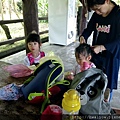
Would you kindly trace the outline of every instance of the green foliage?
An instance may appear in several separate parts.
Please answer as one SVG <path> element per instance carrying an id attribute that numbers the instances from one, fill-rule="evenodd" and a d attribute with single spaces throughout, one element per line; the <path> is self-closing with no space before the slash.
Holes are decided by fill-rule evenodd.
<path id="1" fill-rule="evenodd" d="M 22 1 L 18 1 L 17 4 L 17 10 L 20 12 L 23 10 Z"/>
<path id="2" fill-rule="evenodd" d="M 48 0 L 38 0 L 38 15 L 39 17 L 48 16 Z M 41 21 L 39 22 L 48 22 L 45 20 Z"/>

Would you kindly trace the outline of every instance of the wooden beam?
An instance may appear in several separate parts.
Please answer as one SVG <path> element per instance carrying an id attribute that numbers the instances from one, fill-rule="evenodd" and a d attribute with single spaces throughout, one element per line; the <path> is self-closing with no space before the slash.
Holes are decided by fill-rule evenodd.
<path id="1" fill-rule="evenodd" d="M 2 52 L 0 52 L 0 59 L 8 56 L 16 53 L 26 49 L 25 44 L 21 44 L 23 45 L 20 45 L 16 47 L 10 49 Z M 42 43 L 47 42 L 48 42 L 48 37 L 43 38 L 41 39 Z"/>
<path id="2" fill-rule="evenodd" d="M 11 39 L 0 42 L 0 46 L 3 45 L 10 44 L 15 42 L 20 41 L 26 38 L 24 37 L 19 37 L 17 38 Z M 40 32 L 39 31 L 39 35 L 41 35 L 49 32 L 48 31 L 48 30 Z"/>
<path id="3" fill-rule="evenodd" d="M 0 20 L 0 25 L 4 24 L 8 24 L 15 23 L 23 22 L 23 19 L 17 19 L 13 20 Z M 48 17 L 39 17 L 38 20 L 48 20 Z"/>

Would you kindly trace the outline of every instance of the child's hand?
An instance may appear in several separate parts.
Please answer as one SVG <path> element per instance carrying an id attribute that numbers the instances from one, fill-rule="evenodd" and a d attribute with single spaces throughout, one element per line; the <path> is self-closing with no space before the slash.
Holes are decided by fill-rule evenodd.
<path id="1" fill-rule="evenodd" d="M 68 80 L 73 80 L 74 78 L 74 76 L 73 75 L 69 75 L 64 78 Z"/>
<path id="2" fill-rule="evenodd" d="M 64 77 L 65 75 L 65 79 L 69 80 L 73 80 L 74 78 L 74 73 L 72 72 L 65 72 Z"/>

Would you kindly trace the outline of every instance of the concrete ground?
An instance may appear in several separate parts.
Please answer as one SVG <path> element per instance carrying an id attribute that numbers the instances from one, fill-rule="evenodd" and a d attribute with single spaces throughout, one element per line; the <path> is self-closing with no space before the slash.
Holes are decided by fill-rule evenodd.
<path id="1" fill-rule="evenodd" d="M 60 57 L 63 61 L 65 67 L 65 71 L 71 70 L 73 69 L 76 62 L 75 60 L 74 51 L 78 44 L 79 44 L 78 41 L 75 42 L 67 46 L 55 45 L 51 45 L 48 43 L 43 43 L 41 49 L 42 50 L 43 50 L 47 55 L 49 51 L 51 51 L 55 53 L 56 55 L 60 56 Z M 1 61 L 7 62 L 12 64 L 16 64 L 23 63 L 23 60 L 25 56 L 25 50 L 20 52 L 5 58 L 1 59 L 0 60 Z M 111 102 L 111 105 L 112 107 L 120 109 L 120 71 L 119 73 L 118 88 L 118 89 L 113 91 L 113 98 Z"/>

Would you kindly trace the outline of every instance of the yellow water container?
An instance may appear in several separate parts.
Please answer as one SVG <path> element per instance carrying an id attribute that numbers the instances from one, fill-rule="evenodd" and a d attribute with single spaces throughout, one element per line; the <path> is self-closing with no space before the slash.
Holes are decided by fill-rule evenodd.
<path id="1" fill-rule="evenodd" d="M 69 89 L 68 91 L 64 93 L 63 97 L 64 97 L 62 101 L 63 114 L 78 114 L 79 111 L 81 107 L 80 97 L 78 91 L 77 91 L 74 89 Z"/>

